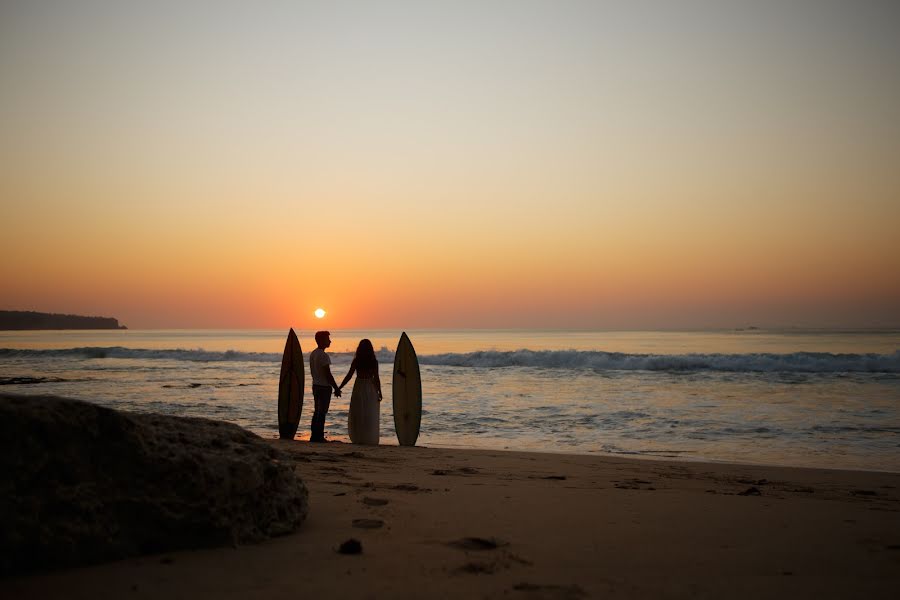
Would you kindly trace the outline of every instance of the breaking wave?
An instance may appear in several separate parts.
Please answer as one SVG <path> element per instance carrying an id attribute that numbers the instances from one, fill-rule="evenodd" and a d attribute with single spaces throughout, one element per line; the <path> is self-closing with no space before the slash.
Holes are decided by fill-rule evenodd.
<path id="1" fill-rule="evenodd" d="M 467 367 L 522 367 L 612 370 L 762 372 L 838 373 L 845 372 L 886 373 L 900 373 L 900 351 L 889 354 L 839 354 L 803 352 L 784 354 L 761 353 L 745 354 L 690 354 L 668 355 L 615 353 L 599 351 L 577 351 L 573 350 L 549 351 L 518 350 L 514 351 L 483 351 L 461 354 L 442 354 L 420 357 L 421 364 Z"/>
<path id="2" fill-rule="evenodd" d="M 514 351 L 485 351 L 420 355 L 419 362 L 424 365 L 482 368 L 525 367 L 553 369 L 590 369 L 599 371 L 764 372 L 829 373 L 900 373 L 900 350 L 890 354 L 842 354 L 802 352 L 784 354 L 764 353 L 738 354 L 690 354 L 668 355 L 618 353 L 597 351 L 555 350 L 540 351 L 523 349 Z M 19 349 L 0 349 L 0 358 L 17 358 L 68 357 L 78 359 L 101 359 L 176 360 L 202 362 L 280 362 L 282 355 L 278 353 L 245 352 L 233 350 L 217 351 L 178 349 L 136 349 L 120 347 L 83 347 L 79 348 L 43 350 Z M 394 352 L 384 347 L 376 353 L 382 365 L 393 362 Z M 348 363 L 352 358 L 353 352 L 330 353 L 337 362 Z"/>

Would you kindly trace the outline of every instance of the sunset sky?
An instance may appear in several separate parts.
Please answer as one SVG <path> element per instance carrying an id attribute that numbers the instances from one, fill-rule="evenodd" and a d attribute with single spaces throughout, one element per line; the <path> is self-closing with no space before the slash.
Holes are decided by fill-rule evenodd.
<path id="1" fill-rule="evenodd" d="M 326 308 L 326 327 L 483 327 L 672 328 L 764 326 L 900 326 L 900 3 L 887 1 L 619 2 L 124 2 L 0 2 L 0 308 L 112 316 L 130 327 L 315 327 L 313 309 Z"/>

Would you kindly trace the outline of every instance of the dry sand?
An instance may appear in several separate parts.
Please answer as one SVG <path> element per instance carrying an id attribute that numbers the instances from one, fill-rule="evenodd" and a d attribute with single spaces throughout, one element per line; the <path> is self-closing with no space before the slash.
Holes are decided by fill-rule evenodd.
<path id="1" fill-rule="evenodd" d="M 453 449 L 380 447 L 271 441 L 293 457 L 310 490 L 310 517 L 297 533 L 257 545 L 166 554 L 0 581 L 0 596 L 12 598 L 510 598 L 811 597 L 820 598 L 895 597 L 900 589 L 900 474 L 636 460 L 603 457 Z M 362 554 L 342 555 L 335 549 L 351 538 L 361 541 Z"/>

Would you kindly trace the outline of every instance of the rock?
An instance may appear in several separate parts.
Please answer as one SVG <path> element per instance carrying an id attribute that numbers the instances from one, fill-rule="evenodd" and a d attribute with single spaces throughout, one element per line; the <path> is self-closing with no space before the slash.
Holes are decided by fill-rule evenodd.
<path id="1" fill-rule="evenodd" d="M 0 574 L 93 563 L 148 553 L 258 541 L 297 530 L 308 512 L 308 493 L 303 481 L 294 473 L 291 460 L 255 435 L 235 425 L 204 419 L 120 412 L 81 401 L 54 397 L 0 395 L 0 514 L 4 515 L 0 538 Z"/>
<path id="2" fill-rule="evenodd" d="M 360 541 L 354 538 L 350 538 L 341 544 L 337 550 L 338 553 L 345 554 L 353 555 L 362 553 L 362 546 Z"/>

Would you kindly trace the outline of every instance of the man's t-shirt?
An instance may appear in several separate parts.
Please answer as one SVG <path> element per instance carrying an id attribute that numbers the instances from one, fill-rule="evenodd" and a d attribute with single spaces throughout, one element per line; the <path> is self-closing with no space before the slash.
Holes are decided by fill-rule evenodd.
<path id="1" fill-rule="evenodd" d="M 318 347 L 310 353 L 310 368 L 313 385 L 331 387 L 331 383 L 328 379 L 327 370 L 331 363 L 330 356 L 326 353 L 324 349 Z"/>

